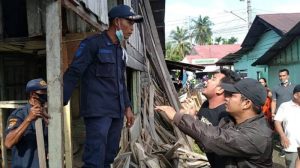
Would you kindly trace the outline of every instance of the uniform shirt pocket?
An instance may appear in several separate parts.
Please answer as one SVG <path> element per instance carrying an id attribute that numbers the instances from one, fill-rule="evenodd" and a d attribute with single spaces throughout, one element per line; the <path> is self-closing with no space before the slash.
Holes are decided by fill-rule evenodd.
<path id="1" fill-rule="evenodd" d="M 96 69 L 96 76 L 99 77 L 104 77 L 108 78 L 115 77 L 115 72 L 116 60 L 114 58 L 111 50 L 103 49 L 99 49 L 99 51 L 97 55 L 98 61 L 98 63 Z"/>

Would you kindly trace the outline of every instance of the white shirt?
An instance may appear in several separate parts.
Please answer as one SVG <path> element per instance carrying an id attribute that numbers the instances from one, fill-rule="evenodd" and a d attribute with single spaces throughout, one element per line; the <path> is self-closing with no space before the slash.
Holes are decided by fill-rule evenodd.
<path id="1" fill-rule="evenodd" d="M 275 117 L 274 120 L 282 122 L 285 134 L 289 140 L 290 141 L 290 145 L 288 148 L 284 149 L 287 152 L 297 152 L 297 147 L 299 147 L 300 145 L 300 130 L 299 132 L 300 126 L 300 106 L 292 101 L 289 101 L 281 104 L 279 107 Z"/>

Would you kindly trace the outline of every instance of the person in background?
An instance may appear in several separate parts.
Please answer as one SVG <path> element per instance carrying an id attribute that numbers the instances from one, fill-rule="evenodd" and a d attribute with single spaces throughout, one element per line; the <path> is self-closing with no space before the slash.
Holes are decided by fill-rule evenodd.
<path id="1" fill-rule="evenodd" d="M 290 101 L 282 103 L 279 107 L 276 115 L 274 119 L 275 121 L 275 128 L 278 133 L 280 137 L 281 143 L 285 152 L 285 159 L 287 168 L 294 168 L 296 160 L 298 156 L 297 149 L 300 145 L 300 136 L 299 132 L 300 124 L 299 120 L 300 118 L 300 85 L 296 85 L 294 89 L 293 90 L 293 97 Z"/>
<path id="2" fill-rule="evenodd" d="M 139 23 L 143 21 L 143 17 L 134 13 L 133 9 L 126 5 L 118 5 L 110 10 L 108 14 L 109 20 L 109 25 L 108 30 L 96 35 L 89 37 L 82 41 L 76 53 L 72 63 L 64 74 L 64 104 L 67 104 L 79 80 L 80 82 L 80 97 L 80 111 L 81 115 L 84 119 L 86 130 L 86 137 L 83 156 L 84 168 L 108 168 L 113 161 L 119 150 L 119 143 L 123 126 L 124 115 L 126 117 L 127 127 L 131 127 L 134 123 L 134 116 L 131 108 L 131 104 L 126 85 L 125 75 L 128 56 L 125 49 L 126 42 L 133 33 L 135 23 Z"/>
<path id="3" fill-rule="evenodd" d="M 274 117 L 276 113 L 279 106 L 283 103 L 291 100 L 293 96 L 293 90 L 295 86 L 295 85 L 290 82 L 289 79 L 289 70 L 287 69 L 280 69 L 278 75 L 279 73 L 279 76 L 280 84 L 275 86 L 272 90 L 272 99 L 271 108 L 272 116 Z"/>
<path id="4" fill-rule="evenodd" d="M 267 84 L 267 80 L 264 78 L 260 78 L 259 81 L 265 88 L 267 93 L 267 98 L 265 103 L 262 108 L 262 112 L 263 112 L 265 117 L 270 125 L 271 128 L 273 128 L 273 122 L 271 108 L 272 97 L 272 93 L 270 89 L 268 88 Z"/>
<path id="5" fill-rule="evenodd" d="M 276 85 L 272 90 L 272 101 L 271 106 L 272 118 L 274 119 L 275 116 L 277 112 L 278 107 L 283 103 L 291 100 L 293 96 L 293 90 L 295 86 L 295 85 L 290 82 L 289 79 L 289 70 L 287 69 L 280 69 L 278 73 L 280 84 Z M 278 133 L 274 134 L 274 139 L 277 145 L 279 143 L 280 153 L 279 151 L 279 156 L 281 157 L 285 157 L 285 153 L 283 149 L 279 142 L 280 141 L 279 135 L 277 134 Z"/>
<path id="6" fill-rule="evenodd" d="M 29 99 L 27 104 L 23 107 L 19 108 L 12 112 L 8 118 L 5 141 L 5 147 L 12 150 L 12 168 L 39 168 L 39 162 L 37 148 L 36 134 L 35 125 L 35 121 L 39 118 L 43 118 L 43 124 L 45 145 L 45 149 L 47 153 L 48 131 L 46 126 L 48 123 L 49 116 L 46 111 L 45 105 L 47 101 L 47 84 L 43 79 L 39 78 L 40 79 L 34 79 L 29 81 L 26 86 L 26 91 L 29 95 Z"/>
<path id="7" fill-rule="evenodd" d="M 297 148 L 298 154 L 298 159 L 297 157 L 295 168 L 300 168 L 300 158 L 299 160 L 300 156 L 300 147 Z"/>

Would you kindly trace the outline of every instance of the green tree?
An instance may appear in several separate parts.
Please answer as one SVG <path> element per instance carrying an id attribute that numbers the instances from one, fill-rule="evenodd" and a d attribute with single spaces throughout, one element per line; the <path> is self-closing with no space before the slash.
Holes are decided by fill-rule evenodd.
<path id="1" fill-rule="evenodd" d="M 166 44 L 168 45 L 166 46 L 167 50 L 167 58 L 169 58 L 173 60 L 175 58 L 180 60 L 175 60 L 177 61 L 182 60 L 185 55 L 189 53 L 191 49 L 191 45 L 188 40 L 189 40 L 189 36 L 188 31 L 187 29 L 181 28 L 177 26 L 176 29 L 177 30 L 172 30 L 170 34 L 171 42 Z M 169 52 L 168 50 L 169 47 Z"/>
<path id="2" fill-rule="evenodd" d="M 220 36 L 218 37 L 216 37 L 215 40 L 215 44 L 219 45 L 221 42 L 223 38 Z"/>
<path id="3" fill-rule="evenodd" d="M 174 47 L 174 43 L 173 43 L 169 41 L 166 43 L 166 58 L 167 60 L 176 61 L 181 61 L 182 59 L 182 57 L 176 52 L 176 48 Z"/>
<path id="4" fill-rule="evenodd" d="M 235 37 L 231 37 L 231 38 L 227 40 L 227 44 L 234 44 L 239 40 Z"/>
<path id="5" fill-rule="evenodd" d="M 238 39 L 236 37 L 232 37 L 228 39 L 224 38 L 223 38 L 220 36 L 215 38 L 215 43 L 213 43 L 218 45 L 221 44 L 235 44 L 236 43 Z"/>
<path id="6" fill-rule="evenodd" d="M 211 44 L 212 40 L 212 32 L 211 27 L 213 24 L 210 20 L 208 16 L 203 17 L 200 15 L 195 21 L 193 18 L 192 23 L 193 21 L 192 29 L 192 33 L 194 37 L 195 43 L 202 45 L 207 44 Z"/>

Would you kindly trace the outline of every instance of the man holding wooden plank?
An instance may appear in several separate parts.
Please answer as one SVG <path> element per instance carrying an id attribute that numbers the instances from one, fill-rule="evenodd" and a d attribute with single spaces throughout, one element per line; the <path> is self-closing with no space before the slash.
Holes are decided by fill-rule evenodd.
<path id="1" fill-rule="evenodd" d="M 183 132 L 195 139 L 196 143 L 206 152 L 214 152 L 221 156 L 224 156 L 224 167 L 248 167 L 255 168 L 257 167 L 272 168 L 272 131 L 269 127 L 261 111 L 261 107 L 265 102 L 267 95 L 263 86 L 256 80 L 249 78 L 245 78 L 234 84 L 228 84 L 222 83 L 221 86 L 225 91 L 225 104 L 226 110 L 230 116 L 222 119 L 218 126 L 208 125 L 188 114 L 177 112 L 170 106 L 157 106 L 155 110 L 163 111 L 174 124 Z"/>
<path id="2" fill-rule="evenodd" d="M 45 104 L 47 101 L 47 85 L 45 81 L 41 79 L 34 79 L 28 82 L 26 87 L 26 91 L 29 95 L 29 100 L 27 105 L 12 112 L 8 119 L 8 122 L 6 130 L 5 146 L 10 149 L 12 149 L 12 168 L 39 168 L 39 158 L 37 150 L 36 130 L 35 121 L 39 118 L 43 118 L 43 136 L 47 143 L 47 127 L 49 116 L 46 112 Z M 44 159 L 46 154 L 44 153 Z"/>

